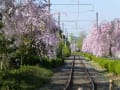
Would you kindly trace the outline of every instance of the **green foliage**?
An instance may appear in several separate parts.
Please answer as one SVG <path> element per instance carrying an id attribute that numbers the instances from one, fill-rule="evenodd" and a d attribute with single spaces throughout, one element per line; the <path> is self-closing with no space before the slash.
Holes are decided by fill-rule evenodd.
<path id="1" fill-rule="evenodd" d="M 6 63 L 9 63 L 9 67 L 8 69 L 4 71 L 0 71 L 0 90 L 8 90 L 9 87 L 9 90 L 34 90 L 38 88 L 45 83 L 48 82 L 49 78 L 52 74 L 53 73 L 49 70 L 44 68 L 47 68 L 52 69 L 57 67 L 63 64 L 64 61 L 61 56 L 62 56 L 62 50 L 65 49 L 65 53 L 64 57 L 65 56 L 68 56 L 68 51 L 66 51 L 67 50 L 69 49 L 69 45 L 67 41 L 67 48 L 63 48 L 65 43 L 61 39 L 62 43 L 60 45 L 59 49 L 58 58 L 54 59 L 49 59 L 45 58 L 44 59 L 42 55 L 45 54 L 41 52 L 45 52 L 45 48 L 41 46 L 44 46 L 46 45 L 41 45 L 43 43 L 41 43 L 40 42 L 41 47 L 38 47 L 42 49 L 40 49 L 41 55 L 37 55 L 36 51 L 36 47 L 32 47 L 33 43 L 34 45 L 34 40 L 33 40 L 26 35 L 21 36 L 21 41 L 18 43 L 21 43 L 17 46 L 16 47 L 15 40 L 17 38 L 19 38 L 19 35 L 13 38 L 8 39 L 5 35 L 3 31 L 1 34 L 0 32 L 0 55 L 3 55 L 1 61 L 5 61 L 3 63 L 4 66 L 2 67 L 5 67 Z M 41 66 L 43 67 L 41 68 L 36 66 L 36 65 Z M 19 62 L 16 62 L 16 60 L 19 60 Z M 19 67 L 15 67 L 18 65 L 19 63 Z M 32 66 L 27 66 L 27 65 L 31 65 Z M 63 37 L 63 35 L 60 36 Z M 64 37 L 65 39 L 65 36 Z M 16 68 L 18 69 L 15 69 Z"/>
<path id="2" fill-rule="evenodd" d="M 42 66 L 46 68 L 51 68 L 51 60 L 50 60 L 47 58 L 42 58 L 41 62 L 41 66 Z"/>
<path id="3" fill-rule="evenodd" d="M 0 20 L 0 30 L 4 25 Z"/>
<path id="4" fill-rule="evenodd" d="M 115 72 L 116 74 L 120 74 L 120 63 L 116 63 L 115 68 Z"/>
<path id="5" fill-rule="evenodd" d="M 87 35 L 85 31 L 81 31 L 78 38 L 77 39 L 76 44 L 77 42 L 77 46 L 80 50 L 82 47 L 83 41 L 86 36 Z"/>
<path id="6" fill-rule="evenodd" d="M 42 68 L 41 68 L 37 66 L 23 66 L 19 69 L 16 69 L 5 72 L 0 73 L 0 88 L 1 86 L 0 90 L 6 90 L 3 88 L 9 87 L 9 90 L 34 90 L 40 87 L 45 83 L 47 83 L 49 79 L 52 74 L 53 73 L 49 70 Z"/>
<path id="7" fill-rule="evenodd" d="M 51 60 L 51 64 L 52 68 L 55 68 L 63 64 L 64 62 L 64 60 L 60 58 L 56 58 L 58 59 L 53 59 Z"/>
<path id="8" fill-rule="evenodd" d="M 117 63 L 113 61 L 109 61 L 108 64 L 108 68 L 109 72 L 112 72 L 117 73 L 115 71 L 115 67 Z"/>
<path id="9" fill-rule="evenodd" d="M 68 41 L 66 41 L 66 46 L 65 44 L 62 40 L 59 44 L 59 47 L 57 51 L 57 56 L 58 58 L 62 58 L 67 57 L 71 54 L 70 45 Z"/>
<path id="10" fill-rule="evenodd" d="M 15 62 L 16 59 L 19 59 L 20 64 L 23 65 L 35 65 L 40 63 L 40 57 L 35 53 L 35 49 L 31 46 L 32 42 L 28 37 L 29 36 L 23 36 L 19 46 L 15 48 L 16 49 L 12 52 L 11 52 L 10 56 L 11 54 L 10 63 L 10 67 L 14 67 L 14 63 L 12 62 Z"/>
<path id="11" fill-rule="evenodd" d="M 58 58 L 62 58 L 62 49 L 64 45 L 65 44 L 61 41 L 60 43 L 59 41 L 59 48 L 57 50 L 57 56 Z"/>
<path id="12" fill-rule="evenodd" d="M 0 63 L 2 63 L 1 67 L 0 65 L 1 69 L 4 69 L 5 70 L 9 68 L 9 60 L 11 55 L 9 54 L 14 51 L 14 48 L 12 47 L 14 42 L 14 38 L 9 39 L 9 38 L 6 37 L 4 32 L 0 32 L 0 56 L 1 58 Z"/>
<path id="13" fill-rule="evenodd" d="M 113 72 L 115 74 L 120 74 L 120 60 L 112 60 L 108 58 L 101 57 L 97 57 L 93 55 L 86 53 L 78 53 L 81 55 L 86 57 L 91 60 L 93 60 L 98 63 L 98 64 L 104 68 L 106 68 L 108 72 Z"/>
<path id="14" fill-rule="evenodd" d="M 80 32 L 78 37 L 74 36 L 71 32 L 70 37 L 70 43 L 76 43 L 78 49 L 79 48 L 81 50 L 83 42 L 83 41 L 86 36 L 87 35 L 85 31 L 82 31 Z"/>
<path id="15" fill-rule="evenodd" d="M 51 60 L 47 58 L 42 58 L 41 62 L 41 66 L 45 67 L 46 68 L 50 68 L 48 69 L 52 68 L 51 69 L 59 66 L 63 64 L 64 62 L 64 60 L 60 58 L 52 59 Z"/>
<path id="16" fill-rule="evenodd" d="M 71 53 L 70 48 L 67 46 L 65 44 L 62 50 L 62 53 L 64 57 L 68 57 Z"/>
<path id="17" fill-rule="evenodd" d="M 31 65 L 36 65 L 40 63 L 40 57 L 36 55 L 26 55 L 28 56 L 24 57 L 23 62 L 23 64 L 28 65 L 26 64 Z"/>

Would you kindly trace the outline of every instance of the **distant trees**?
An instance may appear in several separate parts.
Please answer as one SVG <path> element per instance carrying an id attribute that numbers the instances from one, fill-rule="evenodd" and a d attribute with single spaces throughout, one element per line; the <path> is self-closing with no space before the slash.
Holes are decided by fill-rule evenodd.
<path id="1" fill-rule="evenodd" d="M 79 35 L 76 42 L 77 44 L 77 46 L 81 51 L 82 47 L 83 41 L 85 38 L 87 34 L 85 31 L 81 31 L 79 34 Z"/>
<path id="2" fill-rule="evenodd" d="M 84 40 L 82 48 L 82 51 L 93 54 L 93 55 L 100 56 L 118 56 L 120 53 L 119 54 L 120 50 L 120 19 L 116 19 L 110 22 L 103 22 L 100 24 L 98 30 L 95 24 L 94 26 L 93 26 L 91 31 L 90 33 Z"/>
<path id="3" fill-rule="evenodd" d="M 71 49 L 72 51 L 81 50 L 82 48 L 83 41 L 87 34 L 86 31 L 81 31 L 80 33 L 79 31 L 79 36 L 74 36 L 72 33 L 70 36 Z"/>

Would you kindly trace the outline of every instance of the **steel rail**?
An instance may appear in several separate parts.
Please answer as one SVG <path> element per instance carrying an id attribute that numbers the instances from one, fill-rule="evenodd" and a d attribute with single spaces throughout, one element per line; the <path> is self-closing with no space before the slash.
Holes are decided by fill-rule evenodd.
<path id="1" fill-rule="evenodd" d="M 74 57 L 72 64 L 71 71 L 70 69 L 70 74 L 64 89 L 62 90 L 70 90 L 70 89 L 72 85 L 72 80 L 74 68 L 75 60 L 75 54 Z M 85 69 L 85 73 L 86 73 L 90 82 L 91 88 L 91 90 L 96 90 L 96 86 L 94 81 L 92 77 L 91 77 L 89 72 L 84 63 L 83 62 L 82 60 L 82 65 L 83 65 Z M 80 57 L 79 55 L 79 59 L 80 61 Z"/>
<path id="2" fill-rule="evenodd" d="M 69 78 L 65 87 L 63 90 L 69 90 L 70 86 L 71 88 L 72 81 L 73 71 L 75 60 L 75 55 L 72 63 L 72 69 L 71 67 Z"/>
<path id="3" fill-rule="evenodd" d="M 91 90 L 96 90 L 96 86 L 93 78 L 91 77 L 89 72 L 84 63 L 82 61 L 83 66 L 85 67 L 85 71 L 88 76 L 89 79 L 92 86 Z M 79 59 L 80 61 L 80 57 L 79 55 Z"/>

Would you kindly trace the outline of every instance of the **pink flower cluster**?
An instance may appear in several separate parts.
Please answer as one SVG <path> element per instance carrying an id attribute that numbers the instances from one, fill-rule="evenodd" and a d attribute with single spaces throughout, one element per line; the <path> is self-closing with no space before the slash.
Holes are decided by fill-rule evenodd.
<path id="1" fill-rule="evenodd" d="M 40 4 L 38 5 L 39 4 L 34 2 L 38 0 L 22 0 L 21 1 L 19 5 L 18 2 L 14 2 L 18 0 L 14 0 L 13 4 L 12 1 L 13 0 L 10 0 L 12 4 L 11 5 L 9 1 L 7 12 L 5 15 L 6 18 L 4 22 L 5 22 L 5 27 L 3 29 L 7 37 L 11 38 L 12 37 L 17 36 L 16 42 L 17 44 L 17 46 L 19 46 L 17 41 L 21 42 L 21 37 L 25 34 L 32 36 L 36 44 L 35 44 L 32 46 L 36 45 L 42 41 L 45 45 L 46 48 L 50 55 L 51 56 L 55 55 L 56 53 L 56 49 L 58 48 L 59 40 L 60 40 L 58 36 L 57 37 L 57 33 L 59 33 L 59 29 L 55 21 L 52 16 L 46 9 L 47 6 L 44 5 L 45 1 L 44 0 L 40 0 Z M 42 5 L 42 1 L 44 2 Z M 39 45 L 38 48 L 36 49 L 39 49 Z M 25 1 L 25 3 L 23 2 Z"/>
<path id="2" fill-rule="evenodd" d="M 120 53 L 120 19 L 116 19 L 111 22 L 102 22 L 99 26 L 98 28 L 95 26 L 92 28 L 91 33 L 87 36 L 83 42 L 82 51 L 85 52 L 90 53 L 97 56 L 109 56 L 111 52 L 112 54 L 112 56 L 116 56 L 116 52 L 118 54 L 119 51 Z"/>

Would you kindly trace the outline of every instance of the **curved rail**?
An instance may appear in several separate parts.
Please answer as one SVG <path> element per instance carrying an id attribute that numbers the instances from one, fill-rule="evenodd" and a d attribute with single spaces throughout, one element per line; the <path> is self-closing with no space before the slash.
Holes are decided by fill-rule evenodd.
<path id="1" fill-rule="evenodd" d="M 74 56 L 74 60 L 73 58 L 72 66 L 70 72 L 69 78 L 66 85 L 65 84 L 65 88 L 62 90 L 70 90 L 71 86 L 72 86 L 72 83 L 73 79 L 72 81 L 73 77 L 72 79 L 74 70 L 75 58 L 75 54 Z M 85 69 L 85 73 L 86 73 L 90 81 L 91 87 L 90 89 L 92 90 L 96 90 L 96 86 L 94 81 L 92 77 L 91 77 L 89 72 L 84 63 L 82 62 L 83 65 Z M 79 55 L 79 59 L 80 61 L 80 57 Z"/>
<path id="2" fill-rule="evenodd" d="M 89 72 L 84 63 L 82 61 L 83 66 L 84 64 L 86 74 L 87 74 L 89 79 L 92 86 L 91 85 L 91 90 L 96 90 L 96 86 L 93 78 L 91 77 Z M 79 55 L 79 59 L 80 61 L 80 57 Z"/>
<path id="3" fill-rule="evenodd" d="M 71 88 L 72 82 L 73 71 L 75 59 L 75 55 L 72 63 L 72 69 L 71 67 L 69 78 L 65 87 L 64 90 L 69 90 L 70 86 Z"/>

